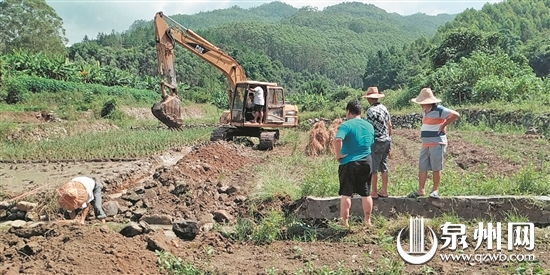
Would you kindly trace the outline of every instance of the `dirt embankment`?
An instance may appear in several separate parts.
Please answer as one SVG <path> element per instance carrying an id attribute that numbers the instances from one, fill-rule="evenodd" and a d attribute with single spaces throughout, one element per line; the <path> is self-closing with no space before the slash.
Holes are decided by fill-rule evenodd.
<path id="1" fill-rule="evenodd" d="M 230 248 L 217 232 L 209 232 L 216 221 L 220 223 L 231 222 L 248 209 L 246 192 L 250 178 L 248 170 L 251 165 L 261 160 L 247 147 L 223 142 L 214 142 L 192 148 L 190 152 L 171 166 L 163 166 L 144 178 L 136 182 L 128 181 L 124 183 L 115 180 L 106 182 L 104 197 L 104 209 L 111 214 L 109 220 L 117 222 L 133 221 L 152 226 L 146 231 L 140 231 L 129 238 L 104 226 L 67 224 L 61 221 L 44 223 L 36 221 L 23 222 L 19 220 L 10 221 L 10 230 L 0 230 L 0 274 L 111 274 L 115 272 L 121 274 L 158 274 L 154 249 L 172 250 L 187 245 L 176 241 L 172 232 L 161 229 L 181 221 L 197 224 L 199 230 L 192 233 L 198 235 L 197 241 L 214 246 Z M 6 210 L 20 212 L 17 207 L 11 206 Z M 95 223 L 94 218 L 86 223 Z M 12 215 L 7 217 L 19 217 Z"/>

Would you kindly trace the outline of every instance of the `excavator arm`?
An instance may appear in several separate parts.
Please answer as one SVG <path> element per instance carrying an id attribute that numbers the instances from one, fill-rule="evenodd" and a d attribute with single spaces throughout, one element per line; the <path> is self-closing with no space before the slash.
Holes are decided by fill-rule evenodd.
<path id="1" fill-rule="evenodd" d="M 170 128 L 179 128 L 182 126 L 181 119 L 180 102 L 177 96 L 177 84 L 174 66 L 174 49 L 176 43 L 217 68 L 225 75 L 229 82 L 231 88 L 227 95 L 231 98 L 231 92 L 235 87 L 237 82 L 247 80 L 244 71 L 235 60 L 220 49 L 195 33 L 191 30 L 181 25 L 161 12 L 158 12 L 154 19 L 155 34 L 159 73 L 164 77 L 166 81 L 161 82 L 162 101 L 156 104 L 152 107 L 153 114 Z M 169 21 L 173 26 L 168 25 Z M 169 89 L 170 93 L 165 92 Z"/>

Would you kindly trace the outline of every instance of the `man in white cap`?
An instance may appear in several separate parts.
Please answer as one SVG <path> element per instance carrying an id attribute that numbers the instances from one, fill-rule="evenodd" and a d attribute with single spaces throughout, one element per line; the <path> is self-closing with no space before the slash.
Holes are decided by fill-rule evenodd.
<path id="1" fill-rule="evenodd" d="M 433 175 L 433 187 L 429 196 L 435 198 L 439 198 L 438 188 L 440 183 L 444 160 L 444 156 L 447 147 L 446 126 L 456 121 L 459 117 L 459 113 L 455 111 L 438 104 L 441 100 L 435 97 L 430 88 L 423 88 L 419 93 L 418 97 L 411 99 L 412 102 L 420 104 L 423 110 L 422 115 L 422 125 L 421 132 L 422 146 L 419 158 L 419 187 L 417 191 L 409 194 L 408 198 L 417 198 L 425 195 L 425 185 L 427 178 L 428 171 L 432 171 Z"/>
<path id="2" fill-rule="evenodd" d="M 384 198 L 388 197 L 388 193 L 387 189 L 389 180 L 387 160 L 391 147 L 391 134 L 392 126 L 391 117 L 386 107 L 378 101 L 386 95 L 379 93 L 379 92 L 377 87 L 368 87 L 366 94 L 362 96 L 362 97 L 367 99 L 370 105 L 367 111 L 366 120 L 373 125 L 375 132 L 375 140 L 372 146 L 371 153 L 372 158 L 371 183 L 371 198 L 376 199 L 380 197 Z M 382 186 L 379 192 L 377 187 L 378 173 L 381 173 L 382 182 Z"/>

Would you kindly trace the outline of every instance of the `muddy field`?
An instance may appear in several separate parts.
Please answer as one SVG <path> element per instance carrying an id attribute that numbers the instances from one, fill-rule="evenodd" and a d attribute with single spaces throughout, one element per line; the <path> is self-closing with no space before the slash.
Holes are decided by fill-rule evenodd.
<path id="1" fill-rule="evenodd" d="M 313 242 L 278 241 L 268 245 L 255 245 L 250 242 L 240 242 L 220 233 L 230 229 L 238 217 L 249 217 L 251 204 L 250 192 L 255 186 L 254 166 L 269 164 L 269 154 L 286 155 L 292 148 L 278 147 L 272 152 L 259 152 L 248 146 L 224 142 L 206 143 L 131 161 L 49 163 L 0 163 L 0 190 L 10 198 L 38 188 L 40 194 L 50 193 L 75 174 L 89 175 L 102 179 L 104 186 L 104 202 L 112 213 L 106 225 L 97 224 L 92 213 L 85 225 L 67 223 L 60 212 L 46 213 L 38 205 L 24 211 L 15 205 L 0 204 L 0 274 L 160 274 L 155 250 L 163 250 L 191 262 L 198 268 L 222 274 L 268 274 L 274 267 L 278 274 L 293 274 L 299 270 L 307 271 L 310 263 L 317 269 L 328 265 L 335 271 L 340 264 L 360 274 L 402 274 L 397 267 L 404 264 L 397 255 L 388 255 L 372 237 L 379 234 L 376 228 L 357 228 L 337 236 Z M 494 173 L 511 173 L 522 164 L 500 157 L 496 150 L 468 142 L 459 135 L 450 135 L 449 163 L 467 171 L 489 170 Z M 435 259 L 426 267 L 405 265 L 407 274 L 516 274 L 513 267 L 500 263 L 496 264 L 448 263 Z M 393 149 L 392 166 L 416 164 L 419 139 L 417 130 L 398 129 L 393 133 L 397 137 Z M 288 210 L 292 203 L 285 197 L 255 207 L 260 214 L 273 208 L 279 211 Z M 537 257 L 543 269 L 550 270 L 550 250 L 546 243 L 536 248 Z M 496 143 L 505 143 L 511 136 L 492 136 Z M 176 233 L 172 224 L 179 224 L 183 233 Z M 15 222 L 13 216 L 28 220 Z M 396 232 L 388 232 L 387 237 L 395 237 Z M 45 199 L 32 194 L 29 198 Z M 139 109 L 134 116 L 140 117 Z M 50 221 L 40 221 L 41 217 Z"/>

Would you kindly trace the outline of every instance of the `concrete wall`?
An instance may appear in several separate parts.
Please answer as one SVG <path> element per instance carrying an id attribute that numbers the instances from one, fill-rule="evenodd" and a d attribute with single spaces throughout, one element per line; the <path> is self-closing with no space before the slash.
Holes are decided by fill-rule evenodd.
<path id="1" fill-rule="evenodd" d="M 542 225 L 550 225 L 550 197 L 492 196 L 488 197 L 474 196 L 460 196 L 458 197 L 443 197 L 436 199 L 425 197 L 417 199 L 412 199 L 401 197 L 380 198 L 374 201 L 374 209 L 373 213 L 387 217 L 393 217 L 400 215 L 422 216 L 428 218 L 434 218 L 446 213 L 455 215 L 466 220 L 476 219 L 492 220 L 496 222 L 507 222 L 507 215 L 526 216 L 530 222 Z M 302 219 L 334 219 L 339 217 L 340 197 L 322 198 L 308 197 L 297 203 L 295 213 Z M 352 206 L 350 213 L 352 216 L 363 217 L 360 197 L 353 197 Z"/>

